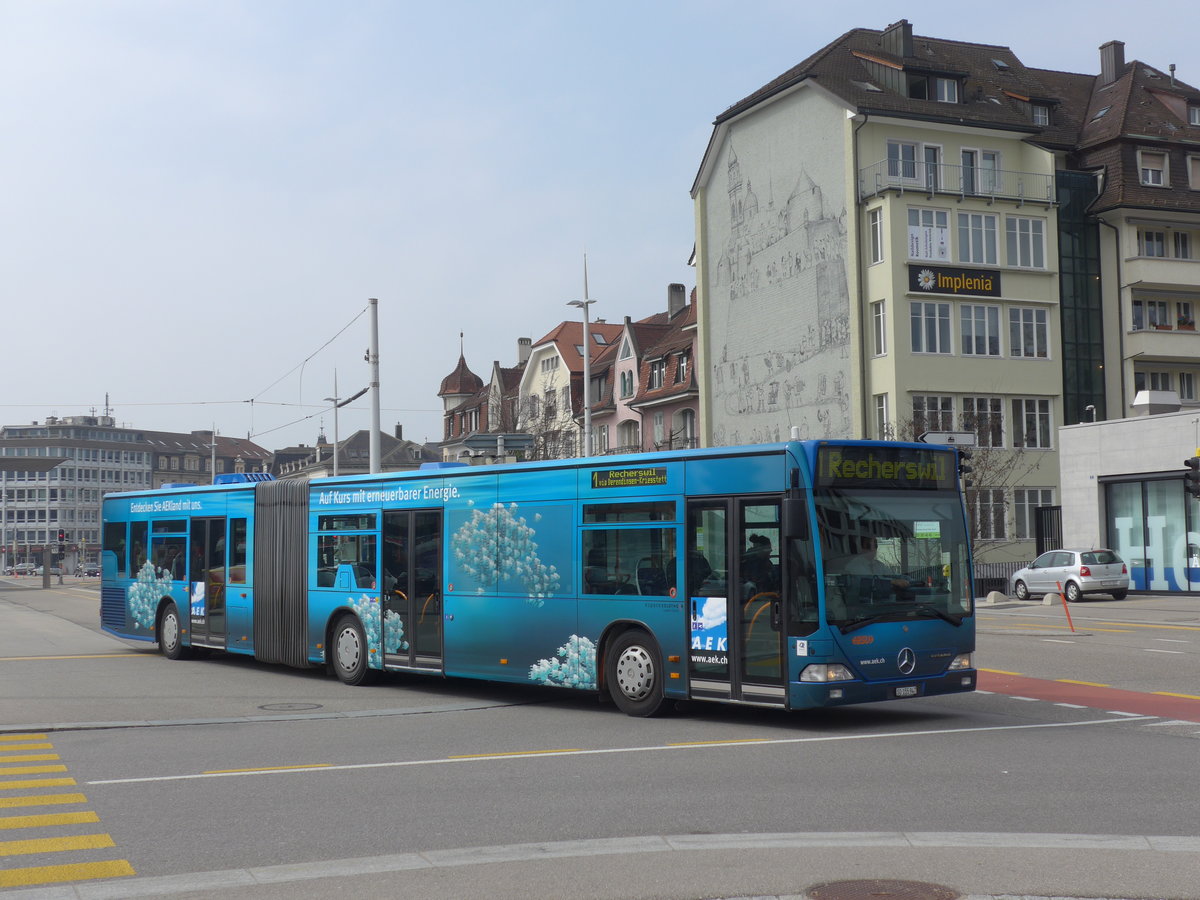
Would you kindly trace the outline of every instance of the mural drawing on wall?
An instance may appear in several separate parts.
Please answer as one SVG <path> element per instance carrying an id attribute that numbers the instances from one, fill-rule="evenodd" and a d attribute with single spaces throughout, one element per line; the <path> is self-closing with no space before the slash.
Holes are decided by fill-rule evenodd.
<path id="1" fill-rule="evenodd" d="M 726 165 L 729 230 L 716 260 L 711 295 L 714 357 L 710 373 L 714 402 L 714 444 L 723 445 L 785 440 L 791 426 L 799 426 L 802 438 L 851 437 L 852 424 L 849 395 L 849 292 L 846 271 L 846 211 L 831 209 L 820 186 L 802 166 L 779 203 L 775 198 L 776 172 L 767 171 L 768 195 L 764 205 L 730 142 Z M 709 215 L 723 215 L 723 209 L 714 206 Z"/>

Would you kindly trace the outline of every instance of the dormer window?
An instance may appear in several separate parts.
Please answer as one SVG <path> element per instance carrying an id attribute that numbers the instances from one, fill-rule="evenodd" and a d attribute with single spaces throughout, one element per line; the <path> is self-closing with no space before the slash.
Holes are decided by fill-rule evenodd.
<path id="1" fill-rule="evenodd" d="M 937 102 L 946 103 L 959 103 L 959 86 L 957 80 L 949 78 L 936 77 L 933 79 L 934 93 L 934 98 Z"/>
<path id="2" fill-rule="evenodd" d="M 1188 124 L 1196 126 L 1200 126 L 1200 105 L 1189 105 L 1188 110 Z"/>
<path id="3" fill-rule="evenodd" d="M 1033 124 L 1041 126 L 1048 126 L 1050 123 L 1050 107 L 1042 104 L 1035 104 L 1031 106 Z"/>

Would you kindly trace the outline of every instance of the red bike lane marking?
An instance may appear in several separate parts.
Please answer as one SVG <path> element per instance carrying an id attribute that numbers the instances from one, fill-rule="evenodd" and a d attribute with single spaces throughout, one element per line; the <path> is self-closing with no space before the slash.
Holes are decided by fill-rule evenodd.
<path id="1" fill-rule="evenodd" d="M 1200 699 L 1169 696 L 1099 686 L 1040 679 L 1019 675 L 981 670 L 978 674 L 977 689 L 1008 695 L 1027 697 L 1057 703 L 1069 703 L 1111 711 L 1131 713 L 1200 723 Z"/>

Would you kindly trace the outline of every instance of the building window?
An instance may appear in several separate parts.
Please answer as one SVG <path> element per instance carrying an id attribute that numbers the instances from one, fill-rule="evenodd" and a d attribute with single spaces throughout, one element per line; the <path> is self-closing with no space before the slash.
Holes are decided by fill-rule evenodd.
<path id="1" fill-rule="evenodd" d="M 874 394 L 875 428 L 876 439 L 881 440 L 891 439 L 892 435 L 889 417 L 888 402 L 888 394 Z"/>
<path id="2" fill-rule="evenodd" d="M 997 216 L 991 214 L 973 213 L 958 213 L 959 258 L 960 262 L 990 265 L 997 265 Z"/>
<path id="3" fill-rule="evenodd" d="M 632 372 L 628 371 L 620 372 L 620 397 L 627 399 L 633 395 L 633 377 Z"/>
<path id="4" fill-rule="evenodd" d="M 1054 506 L 1054 491 L 1050 488 L 1024 488 L 1014 490 L 1014 502 L 1015 536 L 1017 540 L 1033 540 L 1036 536 L 1036 510 L 1040 507 Z"/>
<path id="5" fill-rule="evenodd" d="M 1166 257 L 1165 231 L 1138 230 L 1138 255 L 1145 257 Z"/>
<path id="6" fill-rule="evenodd" d="M 887 145 L 887 152 L 888 174 L 889 178 L 896 178 L 913 181 L 917 180 L 917 155 L 918 145 L 914 143 L 888 140 Z"/>
<path id="7" fill-rule="evenodd" d="M 1010 326 L 1010 356 L 1015 357 L 1048 359 L 1048 349 L 1049 343 L 1047 311 L 1043 309 L 1027 308 L 1014 308 L 1009 310 Z"/>
<path id="8" fill-rule="evenodd" d="M 1005 540 L 1007 535 L 1004 496 L 1003 489 L 979 489 L 966 491 L 966 500 L 971 520 L 973 535 L 976 540 Z"/>
<path id="9" fill-rule="evenodd" d="M 1003 447 L 1002 400 L 998 397 L 963 397 L 962 402 L 962 420 L 963 428 L 976 434 L 978 446 L 990 448 Z"/>
<path id="10" fill-rule="evenodd" d="M 608 444 L 608 425 L 594 425 L 592 431 L 592 453 L 597 455 L 606 453 L 609 449 Z"/>
<path id="11" fill-rule="evenodd" d="M 1167 164 L 1167 158 L 1165 153 L 1156 151 L 1138 150 L 1140 180 L 1143 185 L 1152 186 L 1165 186 L 1167 182 L 1166 168 Z"/>
<path id="12" fill-rule="evenodd" d="M 999 307 L 965 304 L 961 308 L 961 338 L 963 355 L 990 356 L 1000 356 L 1001 352 L 1000 346 Z"/>
<path id="13" fill-rule="evenodd" d="M 1188 121 L 1190 125 L 1200 125 L 1200 105 L 1189 105 L 1188 110 Z"/>
<path id="14" fill-rule="evenodd" d="M 868 217 L 870 240 L 871 263 L 875 264 L 884 261 L 883 226 L 883 220 L 882 209 L 877 208 L 869 211 Z"/>
<path id="15" fill-rule="evenodd" d="M 908 231 L 909 259 L 948 260 L 948 213 L 944 210 L 917 208 L 908 208 Z"/>
<path id="16" fill-rule="evenodd" d="M 1192 255 L 1191 248 L 1190 233 L 1183 231 L 1175 231 L 1173 234 L 1173 243 L 1174 257 L 1180 259 L 1191 259 Z"/>
<path id="17" fill-rule="evenodd" d="M 887 352 L 886 325 L 886 312 L 885 301 L 879 301 L 871 303 L 871 312 L 874 347 L 874 356 L 884 356 Z"/>
<path id="18" fill-rule="evenodd" d="M 1161 329 L 1166 330 L 1171 328 L 1171 322 L 1168 316 L 1168 307 L 1166 301 L 1137 299 L 1133 301 L 1132 328 L 1136 331 L 1152 329 Z"/>
<path id="19" fill-rule="evenodd" d="M 675 384 L 681 384 L 687 381 L 690 360 L 690 354 L 687 352 L 682 352 L 678 354 L 675 375 Z"/>
<path id="20" fill-rule="evenodd" d="M 999 153 L 995 151 L 963 149 L 961 153 L 961 189 L 964 194 L 994 194 L 1000 187 Z"/>
<path id="21" fill-rule="evenodd" d="M 1051 433 L 1050 400 L 1044 399 L 1013 398 L 1012 402 L 1013 448 L 1048 449 L 1052 448 Z"/>
<path id="22" fill-rule="evenodd" d="M 950 303 L 940 303 L 915 301 L 910 304 L 911 314 L 910 319 L 911 327 L 912 353 L 932 353 L 951 354 Z"/>
<path id="23" fill-rule="evenodd" d="M 1191 401 L 1195 401 L 1196 399 L 1194 374 L 1189 372 L 1181 372 L 1179 375 L 1179 396 L 1181 400 Z"/>
<path id="24" fill-rule="evenodd" d="M 924 395 L 913 395 L 913 437 L 918 437 L 926 431 L 952 431 L 954 424 L 953 401 L 952 397 L 946 396 Z"/>
<path id="25" fill-rule="evenodd" d="M 649 366 L 648 381 L 648 389 L 652 390 L 662 387 L 664 383 L 665 367 L 665 360 L 659 359 L 650 362 Z"/>
<path id="26" fill-rule="evenodd" d="M 1033 124 L 1041 126 L 1048 126 L 1050 123 L 1050 107 L 1042 104 L 1032 104 L 1031 110 Z"/>
<path id="27" fill-rule="evenodd" d="M 1044 219 L 1009 216 L 1006 219 L 1006 236 L 1008 260 L 1008 265 L 1029 268 L 1045 268 Z"/>
<path id="28" fill-rule="evenodd" d="M 1136 392 L 1147 390 L 1158 391 L 1173 391 L 1171 373 L 1163 371 L 1139 371 L 1134 373 L 1134 384 Z"/>
<path id="29" fill-rule="evenodd" d="M 664 441 L 665 435 L 665 417 L 663 412 L 659 411 L 653 414 L 652 422 L 653 432 L 653 439 L 656 447 L 661 447 Z"/>
<path id="30" fill-rule="evenodd" d="M 934 98 L 936 102 L 949 103 L 959 103 L 958 83 L 955 79 L 940 77 L 933 78 L 934 88 Z"/>
<path id="31" fill-rule="evenodd" d="M 1188 167 L 1189 187 L 1194 190 L 1200 190 L 1200 156 L 1189 156 L 1187 160 Z"/>
<path id="32" fill-rule="evenodd" d="M 1180 301 L 1175 303 L 1176 311 L 1176 326 L 1182 329 L 1194 329 L 1195 325 L 1194 311 L 1192 302 L 1188 301 Z"/>

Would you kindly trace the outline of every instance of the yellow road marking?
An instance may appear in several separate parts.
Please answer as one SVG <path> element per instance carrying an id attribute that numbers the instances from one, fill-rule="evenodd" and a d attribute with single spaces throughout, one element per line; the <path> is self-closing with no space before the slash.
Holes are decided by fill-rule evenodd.
<path id="1" fill-rule="evenodd" d="M 21 734 L 15 733 L 13 734 L 6 734 L 0 735 L 0 744 L 11 741 L 48 740 L 47 734 Z M 8 749 L 7 747 L 2 749 Z"/>
<path id="2" fill-rule="evenodd" d="M 31 839 L 10 841 L 0 841 L 0 857 L 80 850 L 103 849 L 116 846 L 110 834 L 92 834 L 50 838 Z"/>
<path id="3" fill-rule="evenodd" d="M 766 741 L 770 739 L 741 739 L 737 740 L 721 740 L 705 741 L 685 742 L 669 743 L 668 746 L 676 747 L 699 746 L 730 745 L 756 743 Z"/>
<path id="4" fill-rule="evenodd" d="M 48 787 L 77 786 L 77 782 L 72 778 L 56 778 L 37 779 L 17 781 L 0 781 L 0 789 L 6 790 L 11 789 L 34 789 Z"/>
<path id="5" fill-rule="evenodd" d="M 1151 628 L 1162 629 L 1183 630 L 1200 631 L 1200 626 L 1169 625 L 1161 624 L 1128 623 L 1120 622 L 1102 622 L 1099 624 L 1112 625 L 1121 625 L 1130 628 Z"/>
<path id="6" fill-rule="evenodd" d="M 77 812 L 0 817 L 0 830 L 7 830 L 31 827 L 40 827 L 56 825 L 95 823 L 99 822 L 99 816 L 94 811 L 81 811 Z"/>
<path id="7" fill-rule="evenodd" d="M 1082 681 L 1067 679 L 1056 679 L 1057 682 L 1087 686 L 1110 687 L 1111 685 L 1103 683 L 1098 683 L 1086 681 Z"/>
<path id="8" fill-rule="evenodd" d="M 204 772 L 205 775 L 228 774 L 258 772 L 266 772 L 323 768 L 331 766 L 333 764 L 323 763 L 321 764 L 315 764 L 284 766 L 225 770 L 213 770 Z"/>
<path id="9" fill-rule="evenodd" d="M 27 762 L 57 760 L 61 758 L 58 754 L 21 754 L 17 755 L 8 755 L 0 756 L 0 763 Z"/>
<path id="10" fill-rule="evenodd" d="M 1058 630 L 1071 630 L 1069 626 L 1063 625 L 1036 623 L 1014 623 L 1006 627 L 1015 628 L 1036 628 Z M 1086 626 L 1081 630 L 1092 632 L 1117 633 L 1133 633 L 1128 631 L 1120 629 L 1113 629 L 1097 628 Z M 1075 629 L 1077 631 L 1082 629 Z"/>
<path id="11" fill-rule="evenodd" d="M 1151 692 L 1157 695 L 1199 700 L 1200 700 L 1200 695 L 1196 695 L 1168 692 Z"/>
<path id="12" fill-rule="evenodd" d="M 16 869 L 0 870 L 0 887 L 24 886 L 91 879 L 128 876 L 136 874 L 129 862 L 124 859 L 104 862 L 84 863 Z"/>
<path id="13" fill-rule="evenodd" d="M 1003 670 L 987 669 L 980 669 L 980 671 L 987 672 L 993 674 L 1020 676 L 1022 675 L 1022 673 Z"/>
<path id="14" fill-rule="evenodd" d="M 52 765 L 30 766 L 16 766 L 0 767 L 0 776 L 19 775 L 40 774 L 59 773 L 68 771 L 67 766 L 60 764 Z"/>
<path id="15" fill-rule="evenodd" d="M 569 753 L 583 752 L 577 748 L 518 751 L 503 753 L 474 754 L 451 756 L 447 759 L 482 759 L 512 757 L 523 757 L 544 754 Z"/>
<path id="16" fill-rule="evenodd" d="M 47 656 L 0 657 L 0 662 L 21 661 L 50 661 L 61 660 L 94 659 L 126 658 L 133 659 L 141 658 L 152 659 L 158 659 L 157 654 L 131 652 L 127 653 Z"/>
<path id="17" fill-rule="evenodd" d="M 0 798 L 0 808 L 13 808 L 31 806 L 56 805 L 87 802 L 86 797 L 80 793 L 65 793 L 59 794 L 33 795 L 29 796 Z"/>
<path id="18" fill-rule="evenodd" d="M 54 750 L 52 743 L 34 743 L 14 743 L 3 745 L 2 749 L 5 751 L 23 750 Z"/>

